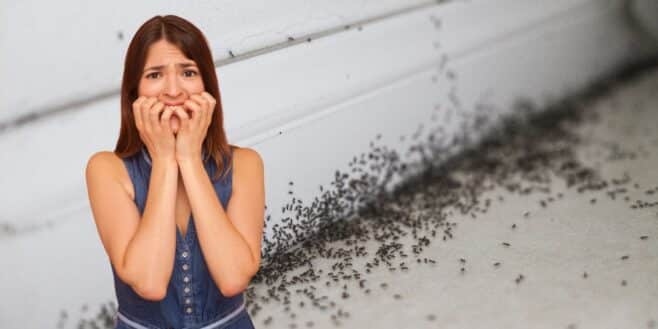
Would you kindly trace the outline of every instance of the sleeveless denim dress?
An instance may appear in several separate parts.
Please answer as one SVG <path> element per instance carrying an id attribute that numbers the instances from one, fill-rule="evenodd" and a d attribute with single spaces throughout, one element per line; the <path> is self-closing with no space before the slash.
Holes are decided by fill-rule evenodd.
<path id="1" fill-rule="evenodd" d="M 188 220 L 188 227 L 185 237 L 176 227 L 176 241 L 174 267 L 165 298 L 160 301 L 152 301 L 144 299 L 134 292 L 131 287 L 120 279 L 112 264 L 112 269 L 118 305 L 118 310 L 115 329 L 155 329 L 159 328 L 204 329 L 250 329 L 254 327 L 246 308 L 243 293 L 229 298 L 222 295 L 210 275 L 197 238 L 192 214 Z M 141 216 L 145 207 L 151 170 L 151 160 L 146 148 L 142 147 L 141 151 L 134 155 L 123 159 L 135 189 L 135 201 Z M 212 182 L 222 205 L 226 209 L 232 189 L 232 172 L 228 172 L 225 178 Z M 215 163 L 209 158 L 203 163 L 206 171 L 211 179 L 217 169 Z M 204 149 L 203 158 L 207 155 Z"/>

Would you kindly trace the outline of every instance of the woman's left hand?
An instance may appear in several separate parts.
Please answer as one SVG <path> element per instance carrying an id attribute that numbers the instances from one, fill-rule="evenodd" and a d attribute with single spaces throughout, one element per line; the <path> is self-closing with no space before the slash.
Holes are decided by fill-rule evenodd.
<path id="1" fill-rule="evenodd" d="M 176 138 L 176 158 L 177 162 L 199 159 L 201 158 L 202 146 L 206 136 L 208 128 L 211 122 L 216 103 L 216 100 L 208 92 L 204 91 L 202 93 L 190 95 L 190 99 L 185 101 L 182 108 L 179 107 L 176 112 L 180 120 L 180 128 L 177 133 Z"/>

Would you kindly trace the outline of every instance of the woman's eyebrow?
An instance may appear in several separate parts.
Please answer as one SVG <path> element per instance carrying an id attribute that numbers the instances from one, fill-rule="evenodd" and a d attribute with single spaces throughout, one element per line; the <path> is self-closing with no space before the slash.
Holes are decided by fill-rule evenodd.
<path id="1" fill-rule="evenodd" d="M 176 65 L 182 68 L 192 67 L 196 67 L 196 65 L 195 63 L 191 63 L 187 62 L 189 63 L 179 63 Z M 151 70 L 159 70 L 164 68 L 166 66 L 164 65 L 160 65 L 156 66 L 152 66 L 148 68 L 145 69 L 144 72 Z"/>

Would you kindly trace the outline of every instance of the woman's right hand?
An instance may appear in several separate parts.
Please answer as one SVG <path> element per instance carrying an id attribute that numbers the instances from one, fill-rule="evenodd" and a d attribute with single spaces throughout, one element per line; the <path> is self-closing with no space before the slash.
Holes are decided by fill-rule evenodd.
<path id="1" fill-rule="evenodd" d="M 165 110 L 165 105 L 154 97 L 139 96 L 132 104 L 134 120 L 140 136 L 147 149 L 152 159 L 161 159 L 167 161 L 175 161 L 175 137 L 170 125 L 170 118 L 174 111 L 168 106 Z"/>

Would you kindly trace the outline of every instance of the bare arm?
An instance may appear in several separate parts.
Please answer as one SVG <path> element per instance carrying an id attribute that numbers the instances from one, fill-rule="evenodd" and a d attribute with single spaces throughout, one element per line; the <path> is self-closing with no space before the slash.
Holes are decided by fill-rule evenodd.
<path id="1" fill-rule="evenodd" d="M 93 214 L 102 243 L 119 277 L 133 288 L 135 292 L 145 299 L 158 300 L 164 298 L 173 269 L 176 238 L 174 213 L 178 179 L 178 168 L 176 163 L 153 159 L 151 175 L 145 208 L 141 219 L 136 205 L 122 186 L 118 178 L 111 173 L 117 173 L 116 156 L 109 152 L 99 152 L 90 158 L 86 170 L 87 189 Z"/>
<path id="2" fill-rule="evenodd" d="M 257 153 L 247 148 L 244 160 L 240 162 L 241 172 L 234 168 L 232 194 L 227 211 L 225 211 L 208 176 L 200 159 L 179 163 L 182 177 L 189 198 L 197 229 L 199 242 L 210 273 L 216 285 L 225 296 L 229 297 L 242 292 L 259 269 L 260 257 L 260 246 L 264 221 L 264 188 L 262 163 Z"/>

